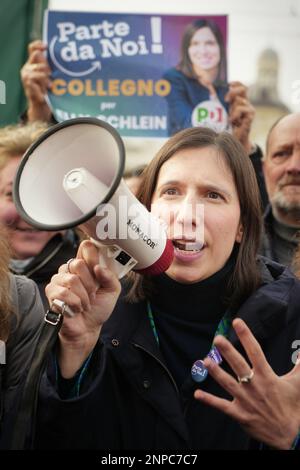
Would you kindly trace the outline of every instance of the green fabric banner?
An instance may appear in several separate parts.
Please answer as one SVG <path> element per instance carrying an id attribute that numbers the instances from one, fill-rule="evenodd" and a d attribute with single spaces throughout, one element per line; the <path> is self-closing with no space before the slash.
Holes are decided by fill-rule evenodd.
<path id="1" fill-rule="evenodd" d="M 37 38 L 41 38 L 41 25 L 43 10 L 47 7 L 48 1 L 42 0 L 20 0 L 16 1 L 8 0 L 1 0 L 0 5 L 0 126 L 18 122 L 20 115 L 26 107 L 26 103 L 20 78 L 20 70 L 27 58 L 27 49 L 28 43 Z"/>

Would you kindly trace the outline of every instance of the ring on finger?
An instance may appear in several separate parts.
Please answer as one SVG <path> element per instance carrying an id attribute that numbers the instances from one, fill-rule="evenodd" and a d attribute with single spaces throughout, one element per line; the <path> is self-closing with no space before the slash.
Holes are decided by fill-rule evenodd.
<path id="1" fill-rule="evenodd" d="M 254 376 L 254 372 L 252 369 L 250 373 L 243 376 L 242 377 L 238 376 L 237 378 L 239 383 L 241 384 L 245 384 L 250 383 Z"/>
<path id="2" fill-rule="evenodd" d="M 71 274 L 70 267 L 70 265 L 74 259 L 75 258 L 72 258 L 68 260 L 66 264 L 66 272 Z"/>

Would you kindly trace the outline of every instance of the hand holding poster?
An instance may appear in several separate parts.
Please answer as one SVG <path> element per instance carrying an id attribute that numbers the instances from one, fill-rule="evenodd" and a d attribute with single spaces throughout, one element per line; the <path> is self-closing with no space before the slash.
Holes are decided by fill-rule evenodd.
<path id="1" fill-rule="evenodd" d="M 94 116 L 106 121 L 117 129 L 122 136 L 154 137 L 165 137 L 183 128 L 199 125 L 214 125 L 219 130 L 227 127 L 227 116 L 224 98 L 227 91 L 226 74 L 226 16 L 218 16 L 201 18 L 192 16 L 113 14 L 48 11 L 45 17 L 44 40 L 48 45 L 48 59 L 52 72 L 53 87 L 48 95 L 48 101 L 56 119 L 60 121 L 81 116 Z"/>

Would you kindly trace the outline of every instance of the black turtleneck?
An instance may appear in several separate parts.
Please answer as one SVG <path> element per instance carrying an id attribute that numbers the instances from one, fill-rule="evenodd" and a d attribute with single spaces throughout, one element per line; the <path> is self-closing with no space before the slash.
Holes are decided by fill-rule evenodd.
<path id="1" fill-rule="evenodd" d="M 155 324 L 159 339 L 160 348 L 167 365 L 179 388 L 188 376 L 195 360 L 204 358 L 209 351 L 218 325 L 227 308 L 225 300 L 225 293 L 228 281 L 233 269 L 235 258 L 233 254 L 223 268 L 212 276 L 200 282 L 193 284 L 180 284 L 164 274 L 154 278 L 154 290 L 150 302 Z"/>

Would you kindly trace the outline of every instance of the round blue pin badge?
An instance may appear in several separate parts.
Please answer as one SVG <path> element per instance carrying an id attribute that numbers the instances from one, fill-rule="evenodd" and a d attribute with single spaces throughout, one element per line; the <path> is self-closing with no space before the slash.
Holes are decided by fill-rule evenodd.
<path id="1" fill-rule="evenodd" d="M 202 360 L 197 360 L 193 365 L 191 370 L 191 374 L 192 378 L 194 381 L 199 383 L 204 381 L 206 378 L 208 374 L 208 371 L 204 364 Z"/>

